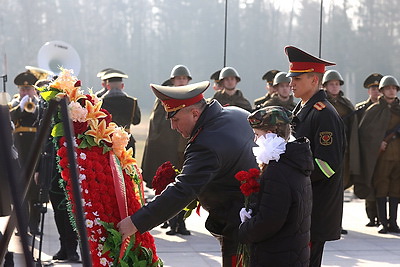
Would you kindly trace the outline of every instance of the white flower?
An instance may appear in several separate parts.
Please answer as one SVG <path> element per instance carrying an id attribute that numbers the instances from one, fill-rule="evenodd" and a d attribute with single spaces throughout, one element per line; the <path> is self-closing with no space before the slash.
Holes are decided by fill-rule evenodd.
<path id="1" fill-rule="evenodd" d="M 104 258 L 100 258 L 100 264 L 104 266 L 106 266 L 108 262 L 106 258 L 102 257 Z"/>
<path id="2" fill-rule="evenodd" d="M 84 160 L 86 160 L 86 156 L 87 157 L 85 153 L 81 152 L 80 154 L 80 158 Z"/>
<path id="3" fill-rule="evenodd" d="M 90 202 L 89 201 L 86 205 L 90 207 L 92 207 L 92 203 Z"/>
<path id="4" fill-rule="evenodd" d="M 268 164 L 270 160 L 278 161 L 280 158 L 280 154 L 284 153 L 286 149 L 286 141 L 282 137 L 278 137 L 275 133 L 270 133 L 261 136 L 257 139 L 256 143 L 259 147 L 253 147 L 253 153 L 255 156 L 258 163 L 263 163 Z"/>
<path id="5" fill-rule="evenodd" d="M 88 189 L 86 189 L 84 190 L 85 194 L 88 194 L 89 193 Z"/>
<path id="6" fill-rule="evenodd" d="M 81 182 L 86 179 L 86 175 L 84 174 L 79 174 L 79 182 Z"/>
<path id="7" fill-rule="evenodd" d="M 93 226 L 94 225 L 92 220 L 86 219 L 86 225 L 88 228 L 92 228 Z"/>
<path id="8" fill-rule="evenodd" d="M 100 239 L 103 243 L 106 239 L 105 237 L 100 237 Z"/>
<path id="9" fill-rule="evenodd" d="M 103 244 L 98 244 L 97 250 L 98 249 L 100 251 L 104 250 L 103 249 Z"/>

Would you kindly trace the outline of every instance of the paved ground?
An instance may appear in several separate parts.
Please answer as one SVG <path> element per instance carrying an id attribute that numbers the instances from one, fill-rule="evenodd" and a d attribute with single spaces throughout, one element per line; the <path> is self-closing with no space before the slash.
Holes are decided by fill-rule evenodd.
<path id="1" fill-rule="evenodd" d="M 400 266 L 400 235 L 388 234 L 387 235 L 377 234 L 377 228 L 364 227 L 367 221 L 364 210 L 364 201 L 355 199 L 350 202 L 345 202 L 344 207 L 343 227 L 349 231 L 349 235 L 343 236 L 341 240 L 327 243 L 323 260 L 323 266 L 339 266 L 343 267 L 354 266 L 370 267 L 381 266 Z M 218 242 L 204 229 L 204 223 L 207 213 L 201 209 L 200 217 L 196 214 L 192 214 L 187 220 L 187 227 L 192 232 L 192 236 L 169 236 L 165 234 L 166 230 L 159 227 L 155 228 L 151 232 L 155 238 L 159 257 L 164 261 L 165 266 L 181 267 L 186 266 L 196 267 L 213 266 L 221 266 L 221 261 Z M 51 209 L 49 209 L 45 219 L 45 231 L 42 256 L 42 260 L 47 261 L 51 259 L 51 256 L 59 249 L 57 232 L 54 223 Z M 18 237 L 13 236 L 10 246 L 10 250 L 16 252 L 15 255 L 16 266 L 24 266 Z M 54 266 L 79 266 L 82 264 L 73 264 L 61 263 Z M 7 218 L 1 218 L 0 222 L 0 226 L 4 227 Z"/>

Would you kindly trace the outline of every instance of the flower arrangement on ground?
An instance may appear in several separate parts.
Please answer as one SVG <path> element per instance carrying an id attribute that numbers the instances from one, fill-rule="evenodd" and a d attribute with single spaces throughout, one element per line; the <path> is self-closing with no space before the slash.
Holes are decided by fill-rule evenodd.
<path id="1" fill-rule="evenodd" d="M 245 201 L 244 205 L 247 211 L 249 210 L 250 206 L 250 197 L 254 194 L 258 193 L 260 189 L 259 176 L 260 178 L 260 170 L 256 168 L 252 168 L 247 171 L 240 171 L 235 174 L 235 178 L 241 183 L 240 189 L 244 197 Z M 247 244 L 241 244 L 240 242 L 238 249 L 238 254 L 237 252 L 238 257 L 237 266 L 245 267 L 250 266 L 250 253 L 249 248 Z"/>
<path id="2" fill-rule="evenodd" d="M 134 213 L 144 204 L 143 187 L 141 174 L 134 158 L 132 148 L 126 149 L 129 139 L 129 134 L 112 122 L 112 118 L 108 111 L 101 108 L 102 101 L 91 94 L 84 94 L 80 89 L 80 83 L 70 70 L 62 69 L 58 78 L 46 87 L 40 89 L 42 98 L 48 101 L 55 97 L 69 97 L 69 110 L 75 134 L 75 150 L 79 174 L 79 179 L 89 244 L 93 266 L 162 266 L 162 262 L 157 256 L 153 237 L 148 233 L 141 234 L 137 233 L 123 242 L 120 234 L 116 229 L 116 225 L 119 221 L 127 216 Z M 57 147 L 58 165 L 63 180 L 59 182 L 64 188 L 70 202 L 69 207 L 71 215 L 75 212 L 69 166 L 67 155 L 67 146 L 64 135 L 63 128 L 58 115 L 55 115 L 52 133 Z M 76 228 L 73 215 L 71 216 L 72 225 Z"/>

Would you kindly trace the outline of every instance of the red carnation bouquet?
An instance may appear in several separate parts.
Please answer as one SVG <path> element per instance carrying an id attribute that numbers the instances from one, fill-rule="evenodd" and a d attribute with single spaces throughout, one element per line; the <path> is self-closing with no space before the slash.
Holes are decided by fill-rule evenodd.
<path id="1" fill-rule="evenodd" d="M 72 120 L 75 134 L 74 141 L 74 147 L 79 173 L 78 181 L 81 189 L 82 204 L 84 209 L 85 221 L 92 261 L 92 266 L 162 266 L 162 261 L 157 257 L 154 239 L 149 232 L 142 234 L 138 233 L 122 241 L 122 236 L 116 229 L 117 222 L 134 213 L 144 204 L 142 177 L 133 154 L 132 148 L 126 149 L 129 139 L 129 134 L 112 122 L 112 118 L 109 112 L 101 107 L 102 102 L 93 95 L 84 95 L 80 88 L 80 84 L 70 70 L 63 69 L 58 78 L 47 87 L 41 89 L 41 96 L 47 101 L 55 97 L 68 97 L 69 101 L 68 109 Z M 74 216 L 75 210 L 67 151 L 63 128 L 59 115 L 55 115 L 52 133 L 57 147 L 58 166 L 62 179 L 59 184 L 64 188 L 67 197 L 71 223 L 76 228 Z"/>
<path id="2" fill-rule="evenodd" d="M 252 194 L 258 193 L 260 189 L 259 178 L 260 174 L 260 170 L 256 168 L 253 168 L 248 171 L 240 171 L 235 174 L 235 178 L 241 183 L 240 189 L 243 195 L 244 195 L 245 201 L 244 205 L 247 211 L 249 209 L 250 204 L 249 199 Z M 250 266 L 250 253 L 249 248 L 247 244 L 242 244 L 240 243 L 238 247 L 238 253 L 237 251 L 238 258 L 236 266 L 240 266 L 245 267 Z"/>
<path id="3" fill-rule="evenodd" d="M 168 184 L 174 182 L 175 178 L 179 173 L 180 175 L 180 171 L 174 167 L 170 161 L 168 161 L 159 166 L 154 177 L 153 178 L 152 182 L 152 186 L 155 191 L 155 194 L 158 195 L 166 188 Z"/>
<path id="4" fill-rule="evenodd" d="M 239 182 L 240 180 L 241 184 L 240 189 L 243 194 L 245 197 L 245 207 L 247 211 L 249 208 L 249 197 L 253 194 L 259 192 L 260 188 L 259 179 L 260 174 L 260 170 L 256 168 L 253 168 L 248 171 L 239 171 L 239 172 L 235 174 L 235 177 Z"/>

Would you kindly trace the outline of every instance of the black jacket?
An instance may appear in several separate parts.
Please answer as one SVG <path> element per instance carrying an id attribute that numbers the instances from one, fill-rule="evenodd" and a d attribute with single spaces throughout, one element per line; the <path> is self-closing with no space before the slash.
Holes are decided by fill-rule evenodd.
<path id="1" fill-rule="evenodd" d="M 311 179 L 313 191 L 313 205 L 311 231 L 311 241 L 323 241 L 336 240 L 340 238 L 341 226 L 343 207 L 343 162 L 345 147 L 345 135 L 343 122 L 336 110 L 326 99 L 326 93 L 322 90 L 320 90 L 310 98 L 302 108 L 298 103 L 293 112 L 295 116 L 292 121 L 294 128 L 294 134 L 296 138 L 306 137 L 310 140 L 310 144 L 314 159 L 314 163 L 320 160 L 320 166 L 316 165 L 314 170 L 311 175 Z M 328 177 L 323 171 L 327 173 L 335 172 L 332 176 Z M 322 160 L 326 164 L 321 164 Z"/>
<path id="2" fill-rule="evenodd" d="M 185 159 L 181 174 L 177 176 L 175 182 L 169 186 L 158 196 L 130 217 L 141 234 L 149 230 L 177 214 L 192 201 L 197 198 L 204 209 L 210 213 L 206 223 L 206 228 L 212 233 L 229 237 L 237 240 L 237 233 L 240 220 L 239 211 L 245 201 L 239 189 L 240 184 L 233 176 L 239 171 L 257 167 L 252 151 L 254 144 L 254 134 L 247 120 L 248 112 L 236 107 L 228 107 L 224 108 L 214 99 L 202 113 L 194 128 L 185 151 Z"/>
<path id="3" fill-rule="evenodd" d="M 243 243 L 251 243 L 251 266 L 308 266 L 309 262 L 309 248 L 312 204 L 312 189 L 309 175 L 313 169 L 313 161 L 309 141 L 304 137 L 293 142 L 289 142 L 286 146 L 286 152 L 280 156 L 279 162 L 271 161 L 261 176 L 261 184 L 257 203 L 253 212 L 253 217 L 240 225 L 239 234 L 239 240 Z"/>

